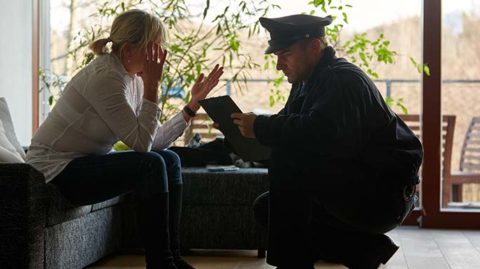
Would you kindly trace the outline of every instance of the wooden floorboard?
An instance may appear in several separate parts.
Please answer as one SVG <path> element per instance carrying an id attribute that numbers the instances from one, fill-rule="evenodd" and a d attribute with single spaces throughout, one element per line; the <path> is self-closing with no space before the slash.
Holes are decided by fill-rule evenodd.
<path id="1" fill-rule="evenodd" d="M 387 264 L 380 268 L 389 269 L 480 269 L 480 231 L 442 230 L 420 229 L 416 227 L 400 227 L 387 234 L 401 247 Z M 256 258 L 256 251 L 209 251 L 199 250 L 193 252 L 193 255 L 184 258 L 198 269 L 271 269 L 275 267 L 265 264 L 265 259 Z M 117 256 L 109 257 L 87 268 L 90 269 L 144 269 L 144 257 L 140 255 L 119 255 Z M 319 262 L 315 265 L 315 269 L 346 269 L 342 265 Z"/>

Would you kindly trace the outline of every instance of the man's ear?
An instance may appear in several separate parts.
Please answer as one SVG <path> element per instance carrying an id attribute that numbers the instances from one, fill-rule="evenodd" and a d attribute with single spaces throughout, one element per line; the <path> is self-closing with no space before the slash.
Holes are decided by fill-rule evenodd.
<path id="1" fill-rule="evenodd" d="M 322 49 L 322 44 L 320 39 L 316 38 L 314 39 L 313 39 L 311 43 L 311 47 L 313 51 L 314 52 L 318 54 L 320 54 L 320 53 Z"/>

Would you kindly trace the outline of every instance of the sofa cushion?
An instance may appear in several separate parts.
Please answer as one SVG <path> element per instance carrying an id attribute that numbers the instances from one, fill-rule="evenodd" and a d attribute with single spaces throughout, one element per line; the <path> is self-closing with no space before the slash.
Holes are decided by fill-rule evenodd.
<path id="1" fill-rule="evenodd" d="M 81 217 L 91 212 L 92 205 L 82 206 L 76 206 L 72 204 L 63 196 L 55 185 L 51 184 L 47 184 L 48 195 L 49 197 L 49 201 L 47 209 L 47 226 L 50 226 Z"/>
<path id="2" fill-rule="evenodd" d="M 258 195 L 268 190 L 269 183 L 268 180 L 268 172 L 266 168 L 242 168 L 237 171 L 213 172 L 209 171 L 205 168 L 183 168 L 182 173 L 184 184 L 184 203 L 188 205 L 215 205 L 219 206 L 224 205 L 242 205 L 251 206 Z M 232 195 L 232 190 L 234 191 L 235 195 Z"/>
<path id="3" fill-rule="evenodd" d="M 131 195 L 130 193 L 124 194 L 102 202 L 93 204 L 92 205 L 78 206 L 74 205 L 67 200 L 60 192 L 57 187 L 53 184 L 47 184 L 47 188 L 49 195 L 49 201 L 47 211 L 47 226 L 52 226 L 60 223 L 78 218 L 83 216 L 89 213 L 113 206 L 128 200 Z"/>
<path id="4" fill-rule="evenodd" d="M 1 97 L 0 100 L 0 162 L 4 162 L 17 163 L 24 162 L 25 158 L 25 154 L 21 146 L 16 137 L 13 124 L 7 104 L 5 98 Z"/>
<path id="5" fill-rule="evenodd" d="M 123 194 L 108 200 L 98 203 L 92 205 L 92 209 L 91 210 L 92 212 L 95 211 L 106 208 L 111 207 L 115 205 L 119 204 L 129 199 L 130 196 L 132 196 L 132 193 L 126 193 L 128 194 Z"/>

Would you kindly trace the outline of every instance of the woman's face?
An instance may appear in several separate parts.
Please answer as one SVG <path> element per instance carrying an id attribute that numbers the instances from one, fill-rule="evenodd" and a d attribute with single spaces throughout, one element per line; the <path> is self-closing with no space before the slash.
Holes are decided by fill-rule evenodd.
<path id="1" fill-rule="evenodd" d="M 125 67 L 128 73 L 132 75 L 137 74 L 137 75 L 141 75 L 144 69 L 144 66 L 145 60 L 147 56 L 146 49 L 144 49 L 136 48 L 130 45 L 130 46 L 126 47 L 125 56 L 127 59 Z M 155 41 L 156 44 L 161 44 L 161 39 L 159 36 Z"/>
<path id="2" fill-rule="evenodd" d="M 129 58 L 128 66 L 127 71 L 131 74 L 135 74 L 139 75 L 143 72 L 144 64 L 146 56 L 146 52 L 145 49 L 133 49 Z"/>

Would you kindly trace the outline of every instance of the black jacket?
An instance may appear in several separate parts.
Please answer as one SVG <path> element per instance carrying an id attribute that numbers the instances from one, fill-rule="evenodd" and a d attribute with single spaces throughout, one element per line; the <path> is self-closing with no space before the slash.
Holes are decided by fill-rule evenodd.
<path id="1" fill-rule="evenodd" d="M 373 82 L 361 69 L 342 58 L 336 58 L 333 47 L 327 47 L 321 60 L 302 90 L 300 85 L 293 85 L 286 105 L 279 113 L 272 116 L 258 116 L 254 124 L 254 131 L 257 138 L 261 143 L 272 147 L 270 174 L 273 179 L 301 183 L 307 177 L 319 179 L 334 177 L 344 169 L 356 168 L 381 180 L 391 180 L 400 183 L 418 183 L 417 173 L 422 160 L 422 145 L 413 133 L 398 116 L 390 110 Z"/>

